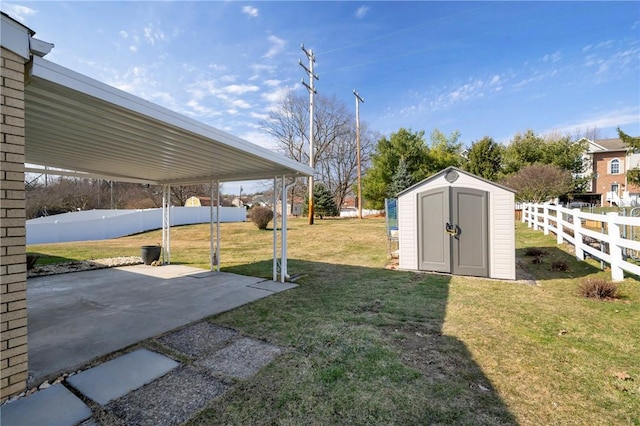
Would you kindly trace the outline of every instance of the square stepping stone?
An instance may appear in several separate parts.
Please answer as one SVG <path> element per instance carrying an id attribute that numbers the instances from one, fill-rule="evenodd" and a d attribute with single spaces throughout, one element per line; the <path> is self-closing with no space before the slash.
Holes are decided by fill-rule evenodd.
<path id="1" fill-rule="evenodd" d="M 159 338 L 159 341 L 169 347 L 191 356 L 197 357 L 208 353 L 221 344 L 226 342 L 236 336 L 237 332 L 228 328 L 218 326 L 207 321 L 203 321 L 183 328 L 177 331 L 169 333 Z"/>
<path id="2" fill-rule="evenodd" d="M 101 405 L 106 405 L 109 401 L 119 398 L 136 389 L 162 376 L 177 367 L 179 363 L 167 357 L 145 349 L 140 349 L 131 352 L 84 371 L 67 379 L 68 383 L 83 394 Z"/>
<path id="3" fill-rule="evenodd" d="M 90 417 L 92 413 L 89 407 L 61 384 L 57 384 L 5 405 L 1 407 L 0 424 L 4 426 L 47 425 L 72 426 Z"/>
<path id="4" fill-rule="evenodd" d="M 246 379 L 252 376 L 265 366 L 274 360 L 282 351 L 279 347 L 257 340 L 249 338 L 242 338 L 233 342 L 229 345 L 215 352 L 211 355 L 196 361 L 196 365 L 206 368 L 211 372 L 237 378 Z"/>
<path id="5" fill-rule="evenodd" d="M 107 410 L 124 421 L 128 425 L 143 425 L 164 426 L 181 424 L 200 410 L 213 399 L 222 394 L 229 388 L 229 384 L 211 376 L 204 371 L 191 367 L 183 367 L 175 370 L 155 381 L 117 400 L 113 401 L 106 406 Z"/>

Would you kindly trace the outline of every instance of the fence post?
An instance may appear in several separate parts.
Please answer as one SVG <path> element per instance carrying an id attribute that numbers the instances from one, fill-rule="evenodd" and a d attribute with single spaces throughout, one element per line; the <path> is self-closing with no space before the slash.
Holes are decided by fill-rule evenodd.
<path id="1" fill-rule="evenodd" d="M 563 219 L 563 215 L 559 206 L 558 205 L 556 212 L 556 217 L 557 239 L 557 244 L 562 244 L 564 239 L 563 237 L 564 231 L 562 223 Z"/>
<path id="2" fill-rule="evenodd" d="M 521 219 L 522 223 L 524 223 L 526 222 L 527 210 L 527 203 L 522 203 L 522 215 Z"/>
<path id="3" fill-rule="evenodd" d="M 548 236 L 549 232 L 549 220 L 548 216 L 549 212 L 548 202 L 543 203 L 543 234 Z"/>
<path id="4" fill-rule="evenodd" d="M 624 274 L 620 264 L 622 261 L 622 250 L 620 246 L 621 235 L 620 231 L 620 227 L 616 221 L 618 214 L 617 212 L 609 212 L 607 215 L 607 224 L 609 239 L 609 253 L 611 261 L 611 277 L 612 281 L 622 281 L 624 278 Z"/>
<path id="5" fill-rule="evenodd" d="M 539 217 L 538 219 L 539 213 L 539 207 L 537 203 L 532 205 L 532 209 L 534 213 L 533 216 L 533 229 L 535 230 L 539 230 Z"/>
<path id="6" fill-rule="evenodd" d="M 581 220 L 579 216 L 580 212 L 581 212 L 579 208 L 572 209 L 573 214 L 572 219 L 573 217 L 574 240 L 575 246 L 576 258 L 581 261 L 584 260 L 583 240 L 581 231 L 582 227 Z"/>

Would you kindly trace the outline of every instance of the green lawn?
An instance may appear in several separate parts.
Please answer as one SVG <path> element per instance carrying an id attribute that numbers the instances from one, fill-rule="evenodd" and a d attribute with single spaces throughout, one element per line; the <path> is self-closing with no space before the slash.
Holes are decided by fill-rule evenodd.
<path id="1" fill-rule="evenodd" d="M 613 301 L 588 300 L 578 296 L 577 287 L 583 276 L 609 276 L 596 268 L 596 263 L 576 262 L 552 237 L 518 224 L 516 233 L 518 261 L 537 279 L 538 285 L 473 278 L 422 274 L 384 269 L 388 259 L 383 219 L 321 220 L 309 227 L 304 219 L 289 221 L 289 273 L 304 273 L 297 288 L 209 319 L 213 322 L 284 347 L 286 352 L 252 379 L 241 382 L 193 419 L 190 424 L 505 424 L 545 424 L 640 424 L 640 282 L 630 278 L 621 283 L 622 299 Z M 250 223 L 222 224 L 222 265 L 224 271 L 270 277 L 272 232 L 260 231 Z M 159 242 L 159 231 L 107 241 L 30 246 L 28 251 L 72 260 L 138 254 L 140 245 Z M 209 225 L 176 227 L 172 232 L 172 261 L 202 267 L 208 267 Z M 523 255 L 527 247 L 543 248 L 547 253 L 537 265 Z M 562 272 L 550 271 L 553 261 L 564 261 L 570 270 Z"/>

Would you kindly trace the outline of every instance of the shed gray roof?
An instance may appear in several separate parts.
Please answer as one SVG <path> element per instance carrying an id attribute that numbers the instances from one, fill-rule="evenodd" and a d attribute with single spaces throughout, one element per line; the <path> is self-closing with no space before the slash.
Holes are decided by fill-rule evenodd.
<path id="1" fill-rule="evenodd" d="M 225 181 L 268 179 L 277 176 L 306 176 L 314 172 L 311 168 L 274 152 L 85 76 L 34 55 L 25 92 L 25 163 L 81 172 L 94 176 L 115 180 L 156 184 L 177 184 L 198 183 L 218 180 Z"/>
<path id="2" fill-rule="evenodd" d="M 397 194 L 397 197 L 399 197 L 403 194 L 410 191 L 419 186 L 423 185 L 444 175 L 450 171 L 455 171 L 459 173 L 464 174 L 473 178 L 487 183 L 494 186 L 513 193 L 516 193 L 517 191 L 502 185 L 496 183 L 463 170 L 456 167 L 450 166 L 436 173 L 404 190 Z"/>

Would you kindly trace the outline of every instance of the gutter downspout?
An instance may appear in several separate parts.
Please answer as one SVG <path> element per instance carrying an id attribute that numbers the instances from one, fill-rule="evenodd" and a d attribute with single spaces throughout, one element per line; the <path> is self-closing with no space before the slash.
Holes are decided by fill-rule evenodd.
<path id="1" fill-rule="evenodd" d="M 293 182 L 287 185 L 284 184 L 286 176 L 284 174 L 282 178 L 283 183 L 282 194 L 282 207 L 281 211 L 283 212 L 282 216 L 281 237 L 281 282 L 283 283 L 291 277 L 288 275 L 287 262 L 287 215 L 286 211 L 287 195 L 288 190 L 296 184 L 296 180 L 295 176 Z M 293 199 L 292 201 L 292 207 L 293 205 Z"/>

